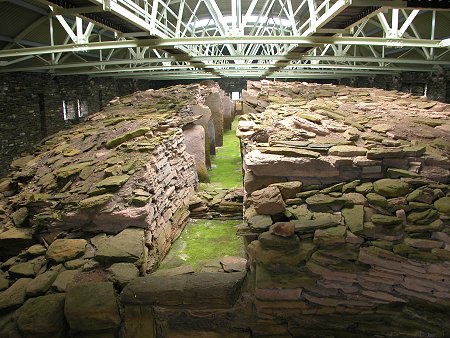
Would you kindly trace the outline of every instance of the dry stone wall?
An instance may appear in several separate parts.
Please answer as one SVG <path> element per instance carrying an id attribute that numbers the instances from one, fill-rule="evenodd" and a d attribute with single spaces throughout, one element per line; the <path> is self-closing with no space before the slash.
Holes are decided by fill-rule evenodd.
<path id="1" fill-rule="evenodd" d="M 253 111 L 239 122 L 238 134 L 245 142 L 245 172 L 244 183 L 248 194 L 270 182 L 300 179 L 306 185 L 316 184 L 323 185 L 356 179 L 372 180 L 384 177 L 388 168 L 396 168 L 389 174 L 393 176 L 404 174 L 413 175 L 418 174 L 437 181 L 448 182 L 450 178 L 449 146 L 450 140 L 449 105 L 406 94 L 375 89 L 356 89 L 343 86 L 290 83 L 261 82 L 249 82 L 248 89 L 243 95 L 244 104 Z"/>
<path id="2" fill-rule="evenodd" d="M 251 325 L 252 333 L 258 335 L 321 337 L 326 335 L 352 337 L 372 335 L 387 336 L 448 336 L 450 329 L 446 316 L 450 306 L 450 237 L 449 138 L 450 114 L 449 105 L 380 90 L 356 90 L 341 86 L 262 82 L 249 82 L 245 103 L 255 111 L 241 118 L 238 131 L 243 143 L 245 174 L 245 222 L 239 230 L 244 238 L 251 265 L 249 276 L 253 281 L 257 325 Z"/>
<path id="3" fill-rule="evenodd" d="M 187 222 L 190 202 L 198 183 L 195 155 L 199 155 L 199 163 L 205 166 L 205 139 L 201 119 L 209 120 L 210 112 L 204 105 L 205 99 L 217 88 L 195 84 L 141 92 L 112 100 L 104 110 L 92 115 L 83 123 L 44 139 L 32 153 L 12 161 L 10 173 L 0 181 L 0 336 L 47 337 L 85 334 L 117 336 L 123 327 L 117 294 L 129 282 L 155 269 Z M 193 128 L 201 130 L 203 138 L 197 139 L 185 132 Z M 199 114 L 198 107 L 204 107 L 203 112 Z"/>

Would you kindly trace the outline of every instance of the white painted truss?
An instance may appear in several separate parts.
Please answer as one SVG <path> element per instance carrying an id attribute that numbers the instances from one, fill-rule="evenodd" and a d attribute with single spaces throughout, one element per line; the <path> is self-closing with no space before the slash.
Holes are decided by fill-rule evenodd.
<path id="1" fill-rule="evenodd" d="M 30 71 L 51 73 L 56 75 L 87 74 L 93 77 L 106 76 L 158 79 L 179 79 L 233 77 L 306 78 L 338 78 L 412 71 L 439 71 L 450 67 L 450 13 L 448 8 L 434 8 L 412 7 L 408 1 L 322 0 L 199 0 L 90 0 L 90 6 L 76 7 L 78 2 L 35 0 L 35 6 L 21 0 L 8 0 L 9 3 L 32 9 L 39 8 L 42 16 L 16 35 L 8 38 L 10 42 L 0 50 L 0 72 Z M 26 37 L 39 27 L 45 27 L 49 38 L 25 44 Z M 445 0 L 441 7 L 450 7 Z"/>

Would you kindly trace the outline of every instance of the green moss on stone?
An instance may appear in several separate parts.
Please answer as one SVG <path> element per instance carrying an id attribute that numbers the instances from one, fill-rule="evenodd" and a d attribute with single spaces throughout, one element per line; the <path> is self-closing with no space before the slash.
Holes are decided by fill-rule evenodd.
<path id="1" fill-rule="evenodd" d="M 78 206 L 82 209 L 87 209 L 96 207 L 102 205 L 106 203 L 111 199 L 113 195 L 111 194 L 105 194 L 97 196 L 91 197 L 90 197 L 80 201 Z"/>
<path id="2" fill-rule="evenodd" d="M 76 174 L 80 173 L 84 168 L 88 167 L 93 163 L 89 162 L 81 162 L 83 163 L 78 163 L 70 165 L 60 168 L 54 172 L 57 178 L 64 179 Z"/>
<path id="3" fill-rule="evenodd" d="M 215 183 L 225 188 L 234 188 L 242 186 L 242 179 L 240 150 L 240 142 L 235 134 L 237 123 L 237 119 L 233 122 L 232 129 L 224 132 L 223 141 L 224 146 L 217 149 L 217 155 L 211 156 L 213 169 L 210 172 L 210 182 Z"/>
<path id="4" fill-rule="evenodd" d="M 234 220 L 223 221 L 213 220 L 197 220 L 189 223 L 179 238 L 174 243 L 169 253 L 162 263 L 160 268 L 170 268 L 188 264 L 192 266 L 197 270 L 207 261 L 218 260 L 227 255 L 232 256 L 243 256 L 243 252 L 242 241 L 236 236 L 236 226 L 241 222 Z"/>
<path id="5" fill-rule="evenodd" d="M 96 184 L 96 187 L 100 189 L 104 188 L 113 190 L 117 189 L 127 182 L 130 177 L 129 175 L 120 175 L 118 176 L 114 176 L 108 177 L 104 179 Z"/>
<path id="6" fill-rule="evenodd" d="M 108 141 L 105 145 L 107 149 L 112 149 L 125 142 L 133 139 L 137 137 L 145 135 L 146 133 L 150 131 L 150 128 L 145 127 L 143 128 L 135 129 L 135 130 L 128 132 L 116 137 L 113 139 Z"/>

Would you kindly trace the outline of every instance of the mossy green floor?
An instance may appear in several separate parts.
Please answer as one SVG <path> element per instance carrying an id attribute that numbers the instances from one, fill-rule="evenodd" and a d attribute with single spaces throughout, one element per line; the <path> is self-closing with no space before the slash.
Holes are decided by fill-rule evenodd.
<path id="1" fill-rule="evenodd" d="M 236 220 L 191 220 L 187 225 L 180 236 L 173 244 L 168 254 L 161 264 L 159 269 L 167 269 L 185 265 L 190 265 L 198 272 L 203 266 L 211 262 L 217 262 L 225 256 L 244 256 L 244 251 L 242 241 L 236 234 L 236 227 L 242 221 Z M 228 189 L 242 187 L 242 180 L 240 150 L 239 140 L 235 135 L 237 123 L 237 119 L 233 122 L 232 130 L 224 132 L 224 146 L 216 149 L 217 153 L 212 159 L 213 169 L 209 172 L 211 183 L 201 185 L 200 189 L 204 190 L 213 189 Z"/>
<path id="2" fill-rule="evenodd" d="M 183 231 L 180 237 L 174 242 L 169 253 L 160 265 L 160 269 L 165 269 L 177 267 L 183 265 L 191 265 L 197 272 L 203 266 L 209 262 L 217 261 L 226 256 L 244 256 L 242 241 L 236 234 L 236 226 L 241 222 L 234 220 L 221 221 L 217 220 L 191 220 Z"/>
<path id="3" fill-rule="evenodd" d="M 240 149 L 240 142 L 236 135 L 237 119 L 235 119 L 232 125 L 232 129 L 224 132 L 223 141 L 223 147 L 216 148 L 216 155 L 211 157 L 212 164 L 212 168 L 209 172 L 210 182 L 218 187 L 227 188 L 236 188 L 242 186 L 242 175 Z"/>

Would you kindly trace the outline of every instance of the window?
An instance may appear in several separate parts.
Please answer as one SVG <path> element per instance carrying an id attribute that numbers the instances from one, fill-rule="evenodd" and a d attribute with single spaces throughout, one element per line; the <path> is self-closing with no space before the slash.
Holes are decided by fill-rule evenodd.
<path id="1" fill-rule="evenodd" d="M 232 100 L 236 101 L 240 99 L 240 92 L 232 92 L 231 95 L 232 93 L 231 98 Z"/>
<path id="2" fill-rule="evenodd" d="M 78 120 L 83 117 L 87 115 L 88 115 L 88 109 L 87 102 L 82 100 L 76 99 L 78 100 L 63 100 L 62 105 L 63 117 L 65 121 L 69 121 Z"/>

